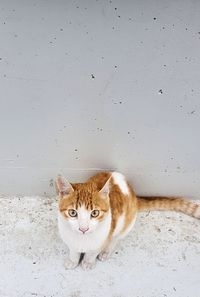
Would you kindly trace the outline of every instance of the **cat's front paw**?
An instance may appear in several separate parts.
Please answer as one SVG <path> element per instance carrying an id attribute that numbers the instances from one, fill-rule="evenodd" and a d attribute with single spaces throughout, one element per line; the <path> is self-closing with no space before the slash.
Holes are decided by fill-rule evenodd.
<path id="1" fill-rule="evenodd" d="M 110 257 L 110 253 L 107 251 L 103 251 L 98 255 L 98 259 L 101 261 L 105 261 Z"/>
<path id="2" fill-rule="evenodd" d="M 73 269 L 78 266 L 78 263 L 76 262 L 71 261 L 73 260 L 67 259 L 64 265 L 66 269 Z"/>
<path id="3" fill-rule="evenodd" d="M 91 262 L 89 262 L 83 259 L 81 263 L 82 268 L 85 270 L 90 270 L 94 268 L 96 263 L 95 261 Z"/>

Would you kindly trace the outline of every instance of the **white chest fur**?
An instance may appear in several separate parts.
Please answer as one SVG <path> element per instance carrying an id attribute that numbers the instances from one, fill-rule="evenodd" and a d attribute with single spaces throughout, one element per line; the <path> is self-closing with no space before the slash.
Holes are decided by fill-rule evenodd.
<path id="1" fill-rule="evenodd" d="M 62 239 L 70 249 L 72 249 L 77 252 L 84 253 L 92 251 L 100 250 L 107 238 L 110 230 L 111 222 L 111 216 L 110 212 L 106 219 L 102 222 L 94 232 L 82 234 L 72 230 L 68 224 L 68 223 L 64 217 L 59 212 L 58 215 L 58 225 L 59 233 Z"/>

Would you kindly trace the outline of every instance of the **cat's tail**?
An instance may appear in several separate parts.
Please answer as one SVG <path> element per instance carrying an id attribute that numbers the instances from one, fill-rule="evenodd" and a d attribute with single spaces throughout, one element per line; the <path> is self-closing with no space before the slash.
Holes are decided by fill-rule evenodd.
<path id="1" fill-rule="evenodd" d="M 137 196 L 137 201 L 138 211 L 162 210 L 169 210 L 174 211 L 181 212 L 190 216 L 200 219 L 200 205 L 197 204 L 185 199 L 176 197 L 155 197 L 147 197 Z"/>

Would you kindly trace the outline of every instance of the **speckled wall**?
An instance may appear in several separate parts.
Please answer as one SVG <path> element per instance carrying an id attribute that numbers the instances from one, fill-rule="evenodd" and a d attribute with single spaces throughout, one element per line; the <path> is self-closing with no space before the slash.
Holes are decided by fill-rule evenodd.
<path id="1" fill-rule="evenodd" d="M 43 1 L 13 1 L 0 0 L 0 134 L 1 138 L 0 153 L 0 192 L 10 194 L 53 194 L 53 180 L 58 173 L 63 173 L 72 181 L 80 181 L 97 171 L 103 169 L 114 169 L 125 173 L 140 194 L 182 194 L 199 199 L 200 193 L 200 49 L 200 1 L 191 0 L 167 1 L 145 0 L 105 1 Z"/>

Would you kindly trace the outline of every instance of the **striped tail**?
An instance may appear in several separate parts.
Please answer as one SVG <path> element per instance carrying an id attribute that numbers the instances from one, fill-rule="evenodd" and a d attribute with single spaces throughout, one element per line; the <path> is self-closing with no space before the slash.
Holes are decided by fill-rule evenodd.
<path id="1" fill-rule="evenodd" d="M 197 204 L 185 199 L 176 197 L 144 197 L 141 196 L 137 197 L 137 201 L 138 211 L 162 210 L 169 210 L 174 211 L 181 212 L 190 216 L 200 219 L 200 205 Z"/>

